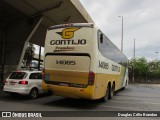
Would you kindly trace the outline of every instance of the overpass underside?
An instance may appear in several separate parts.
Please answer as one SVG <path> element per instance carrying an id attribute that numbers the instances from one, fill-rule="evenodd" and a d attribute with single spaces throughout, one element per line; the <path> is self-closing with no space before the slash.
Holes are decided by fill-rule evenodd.
<path id="1" fill-rule="evenodd" d="M 7 77 L 10 72 L 20 68 L 24 55 L 26 48 L 27 41 L 37 45 L 44 46 L 45 37 L 46 33 L 48 27 L 54 25 L 59 24 L 79 22 L 83 22 L 84 23 L 89 22 L 93 22 L 93 21 L 88 14 L 79 1 L 80 0 L 46 0 L 48 1 L 42 0 L 1 0 L 0 3 L 0 82 L 1 82 Z"/>

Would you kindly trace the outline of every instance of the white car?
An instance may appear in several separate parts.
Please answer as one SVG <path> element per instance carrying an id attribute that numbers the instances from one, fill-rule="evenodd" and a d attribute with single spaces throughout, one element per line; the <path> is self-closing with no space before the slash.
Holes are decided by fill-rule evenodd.
<path id="1" fill-rule="evenodd" d="M 42 87 L 41 83 L 42 85 L 42 72 L 40 71 L 15 71 L 11 73 L 8 77 L 5 82 L 5 87 L 4 85 L 3 91 L 10 93 L 11 95 L 17 93 L 23 95 L 29 95 L 30 97 L 30 98 L 34 99 L 39 95 L 37 94 L 43 93 Z"/>

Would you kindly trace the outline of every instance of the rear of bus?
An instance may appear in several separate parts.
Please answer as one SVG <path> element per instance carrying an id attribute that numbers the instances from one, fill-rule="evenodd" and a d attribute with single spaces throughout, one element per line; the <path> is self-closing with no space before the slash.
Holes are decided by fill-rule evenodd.
<path id="1" fill-rule="evenodd" d="M 75 98 L 79 98 L 94 99 L 94 88 L 95 90 L 94 81 L 95 77 L 93 68 L 94 64 L 92 61 L 93 56 L 95 56 L 94 47 L 96 42 L 92 40 L 94 28 L 94 25 L 89 23 L 78 23 L 74 24 L 69 24 L 53 26 L 48 29 L 46 37 L 45 46 L 44 72 L 44 77 L 42 85 L 43 90 L 47 92 L 50 92 L 55 95 L 68 97 Z"/>

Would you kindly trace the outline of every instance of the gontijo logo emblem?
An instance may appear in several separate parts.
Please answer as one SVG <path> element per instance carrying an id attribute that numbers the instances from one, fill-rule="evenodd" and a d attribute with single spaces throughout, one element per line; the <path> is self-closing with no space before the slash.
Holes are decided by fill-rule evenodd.
<path id="1" fill-rule="evenodd" d="M 65 29 L 61 32 L 57 32 L 57 34 L 61 35 L 63 39 L 70 39 L 74 37 L 74 32 L 78 30 L 80 28 L 67 28 Z"/>
<path id="2" fill-rule="evenodd" d="M 73 38 L 75 33 L 75 31 L 79 30 L 81 28 L 77 28 L 71 27 L 70 28 L 66 28 L 61 31 L 63 32 L 55 32 L 63 38 L 64 39 L 54 39 L 50 40 L 50 45 L 86 45 L 87 41 L 85 38 L 81 38 L 81 37 L 85 37 L 79 34 L 77 34 L 77 37 Z"/>

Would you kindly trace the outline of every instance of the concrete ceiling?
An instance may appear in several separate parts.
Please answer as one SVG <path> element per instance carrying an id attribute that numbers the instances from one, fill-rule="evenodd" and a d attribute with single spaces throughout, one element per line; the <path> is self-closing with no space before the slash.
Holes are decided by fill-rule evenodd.
<path id="1" fill-rule="evenodd" d="M 68 23 L 84 23 L 89 22 L 93 23 L 93 21 L 86 11 L 82 5 L 79 0 L 1 0 L 0 3 L 0 29 L 2 26 L 2 29 L 10 25 L 15 23 L 13 22 L 16 22 L 23 19 L 27 19 L 30 22 L 32 22 L 32 17 L 33 19 L 42 15 L 43 19 L 40 25 L 33 36 L 30 41 L 31 42 L 38 45 L 44 46 L 44 41 L 46 33 L 47 28 L 54 25 Z"/>
<path id="2" fill-rule="evenodd" d="M 30 17 L 36 17 L 34 16 L 42 15 L 44 19 L 43 20 L 42 24 L 46 26 L 47 27 L 57 24 L 69 23 L 78 22 L 92 22 L 93 24 L 93 21 L 84 8 L 79 1 L 80 0 L 2 0 L 12 6 L 21 12 Z"/>
<path id="3" fill-rule="evenodd" d="M 21 66 L 22 61 L 24 56 L 25 48 L 25 43 L 29 41 L 29 42 L 42 46 L 44 46 L 45 37 L 46 33 L 48 27 L 58 24 L 71 23 L 84 23 L 89 22 L 93 23 L 93 21 L 84 8 L 81 4 L 79 0 L 0 0 L 0 71 L 8 70 L 4 72 L 6 75 L 17 68 L 17 66 Z M 40 23 L 38 27 L 35 27 L 40 19 L 41 18 L 43 18 L 42 22 Z M 3 73 L 1 73 L 0 81 L 3 80 Z M 12 65 L 12 69 L 7 69 L 8 65 Z M 34 28 L 38 28 L 34 32 Z M 31 33 L 34 33 L 31 37 L 30 38 Z"/>

